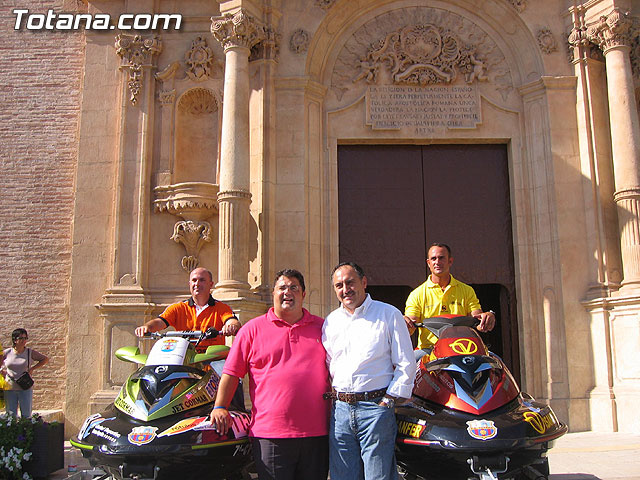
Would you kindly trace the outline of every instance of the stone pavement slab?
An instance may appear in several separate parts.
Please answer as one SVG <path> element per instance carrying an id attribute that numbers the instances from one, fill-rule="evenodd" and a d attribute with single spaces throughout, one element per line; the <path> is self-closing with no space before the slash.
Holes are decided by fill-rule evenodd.
<path id="1" fill-rule="evenodd" d="M 640 480 L 640 435 L 621 433 L 605 433 L 581 432 L 579 433 L 570 433 L 560 438 L 553 449 L 549 453 L 550 473 L 549 480 Z"/>
<path id="2" fill-rule="evenodd" d="M 553 449 L 548 453 L 551 473 L 549 480 L 640 480 L 640 435 L 621 433 L 605 433 L 582 432 L 578 433 L 570 433 L 560 438 Z M 88 462 L 80 454 L 72 453 L 74 449 L 70 446 L 69 442 L 65 442 L 65 468 L 55 472 L 50 476 L 48 480 L 60 480 L 68 477 L 67 467 L 70 459 L 78 464 L 77 469 L 90 469 Z"/>

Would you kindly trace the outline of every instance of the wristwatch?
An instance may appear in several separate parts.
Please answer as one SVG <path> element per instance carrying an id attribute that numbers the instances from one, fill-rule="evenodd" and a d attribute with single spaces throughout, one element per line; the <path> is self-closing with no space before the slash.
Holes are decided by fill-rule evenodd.
<path id="1" fill-rule="evenodd" d="M 386 407 L 390 409 L 392 409 L 396 406 L 395 405 L 396 402 L 394 398 L 386 397 L 388 396 L 383 396 L 380 402 Z"/>

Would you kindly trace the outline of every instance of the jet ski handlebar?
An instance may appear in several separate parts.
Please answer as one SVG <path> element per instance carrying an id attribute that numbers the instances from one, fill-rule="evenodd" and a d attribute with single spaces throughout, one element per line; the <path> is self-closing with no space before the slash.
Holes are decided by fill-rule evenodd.
<path id="1" fill-rule="evenodd" d="M 157 339 L 167 337 L 178 337 L 196 341 L 200 342 L 200 341 L 217 337 L 220 333 L 219 331 L 213 328 L 209 328 L 204 331 L 177 331 L 155 332 L 151 332 L 147 333 L 141 338 L 152 339 Z"/>

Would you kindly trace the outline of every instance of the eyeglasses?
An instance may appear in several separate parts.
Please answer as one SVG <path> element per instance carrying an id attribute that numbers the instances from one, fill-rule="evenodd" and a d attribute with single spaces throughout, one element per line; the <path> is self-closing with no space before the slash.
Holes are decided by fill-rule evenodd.
<path id="1" fill-rule="evenodd" d="M 301 287 L 298 285 L 282 285 L 277 287 L 277 291 L 284 292 L 288 290 L 294 293 L 301 291 Z"/>
<path id="2" fill-rule="evenodd" d="M 25 336 L 21 336 L 16 338 L 18 339 L 16 340 L 26 340 L 29 338 Z"/>

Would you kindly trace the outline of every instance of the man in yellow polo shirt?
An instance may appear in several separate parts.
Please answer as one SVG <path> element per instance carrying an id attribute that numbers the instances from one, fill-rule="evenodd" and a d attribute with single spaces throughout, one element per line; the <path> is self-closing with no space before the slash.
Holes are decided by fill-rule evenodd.
<path id="1" fill-rule="evenodd" d="M 210 293 L 213 286 L 213 279 L 210 271 L 201 267 L 193 270 L 190 274 L 189 285 L 191 296 L 188 300 L 170 305 L 157 317 L 136 328 L 135 333 L 138 337 L 173 326 L 177 330 L 188 330 L 192 331 L 203 330 L 212 327 L 221 332 L 217 338 L 204 340 L 199 346 L 198 351 L 204 351 L 208 345 L 224 344 L 224 336 L 235 335 L 241 326 L 239 321 L 229 306 L 212 298 Z"/>
<path id="2" fill-rule="evenodd" d="M 473 288 L 455 279 L 450 273 L 450 268 L 453 263 L 453 258 L 450 247 L 445 244 L 437 243 L 430 246 L 427 261 L 431 274 L 424 283 L 411 292 L 406 302 L 405 313 L 405 319 L 411 335 L 416 329 L 415 323 L 420 322 L 424 319 L 444 314 L 472 316 L 477 318 L 480 322 L 477 329 L 482 332 L 491 331 L 495 325 L 495 316 L 493 312 L 483 312 Z M 424 328 L 420 330 L 418 341 L 418 348 L 415 353 L 417 360 L 426 354 L 438 338 L 428 330 Z"/>

